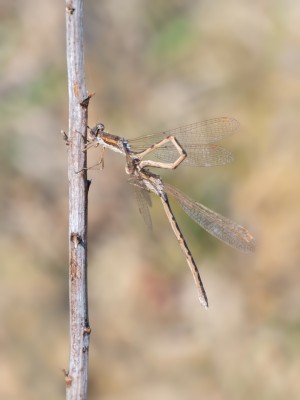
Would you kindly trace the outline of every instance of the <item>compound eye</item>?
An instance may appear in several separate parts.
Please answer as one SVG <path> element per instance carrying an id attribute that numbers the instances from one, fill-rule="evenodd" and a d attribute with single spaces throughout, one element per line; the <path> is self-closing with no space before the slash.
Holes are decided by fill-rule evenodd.
<path id="1" fill-rule="evenodd" d="M 98 124 L 97 125 L 97 130 L 103 132 L 105 128 L 104 124 L 100 123 Z"/>

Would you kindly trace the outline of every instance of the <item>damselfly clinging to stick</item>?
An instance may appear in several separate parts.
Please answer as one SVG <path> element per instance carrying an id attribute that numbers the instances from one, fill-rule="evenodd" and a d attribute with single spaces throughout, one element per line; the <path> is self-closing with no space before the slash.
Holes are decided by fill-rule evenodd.
<path id="1" fill-rule="evenodd" d="M 183 164 L 194 166 L 208 166 L 223 165 L 233 160 L 230 152 L 214 143 L 230 135 L 236 131 L 239 125 L 235 119 L 221 117 L 200 122 L 160 133 L 144 136 L 129 140 L 105 132 L 104 125 L 100 123 L 90 130 L 89 141 L 104 148 L 108 148 L 126 157 L 126 172 L 129 176 L 129 182 L 134 185 L 137 191 L 140 204 L 140 209 L 146 223 L 150 226 L 151 220 L 147 203 L 147 192 L 143 196 L 143 191 L 152 192 L 160 198 L 165 212 L 183 253 L 190 268 L 197 286 L 200 303 L 207 309 L 208 302 L 205 290 L 196 264 L 177 223 L 169 204 L 168 195 L 174 196 L 184 211 L 196 222 L 212 235 L 237 249 L 246 252 L 252 252 L 255 248 L 255 241 L 253 237 L 246 229 L 189 198 L 177 189 L 163 182 L 159 176 L 149 171 L 149 166 L 164 169 L 174 169 Z M 156 161 L 144 159 L 150 153 L 156 157 Z"/>

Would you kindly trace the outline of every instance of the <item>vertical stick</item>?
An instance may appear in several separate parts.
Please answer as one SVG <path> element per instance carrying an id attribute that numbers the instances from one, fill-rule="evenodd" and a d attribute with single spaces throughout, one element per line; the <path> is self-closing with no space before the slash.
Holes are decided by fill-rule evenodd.
<path id="1" fill-rule="evenodd" d="M 66 399 L 71 400 L 87 399 L 88 361 L 89 342 L 90 330 L 88 316 L 87 285 L 87 210 L 88 190 L 86 170 L 86 154 L 84 150 L 87 128 L 87 108 L 88 102 L 85 85 L 83 39 L 83 0 L 66 0 L 66 36 L 67 58 L 69 102 L 68 168 L 69 188 L 69 307 L 70 313 L 70 348 L 69 369 L 65 376 L 66 386 Z"/>

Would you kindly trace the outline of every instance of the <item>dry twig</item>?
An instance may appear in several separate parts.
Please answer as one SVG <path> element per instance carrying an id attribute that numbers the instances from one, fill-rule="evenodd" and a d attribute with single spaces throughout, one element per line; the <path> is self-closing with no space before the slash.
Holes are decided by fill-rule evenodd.
<path id="1" fill-rule="evenodd" d="M 69 194 L 69 290 L 70 312 L 70 349 L 69 370 L 65 374 L 67 400 L 87 399 L 88 361 L 90 329 L 88 317 L 87 284 L 87 216 L 88 186 L 86 172 L 86 154 L 85 147 L 87 127 L 87 109 L 89 97 L 87 95 L 85 84 L 83 42 L 83 0 L 66 0 L 66 32 L 69 103 L 68 162 Z"/>

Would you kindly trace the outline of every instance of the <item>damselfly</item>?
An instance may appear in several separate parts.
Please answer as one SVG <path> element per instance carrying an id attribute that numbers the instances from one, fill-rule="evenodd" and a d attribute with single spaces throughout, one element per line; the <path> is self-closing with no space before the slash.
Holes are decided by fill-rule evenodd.
<path id="1" fill-rule="evenodd" d="M 212 235 L 229 245 L 244 252 L 252 252 L 255 248 L 255 241 L 252 235 L 244 228 L 219 214 L 192 200 L 173 186 L 164 183 L 160 177 L 150 171 L 148 167 L 153 167 L 165 169 L 174 169 L 183 164 L 191 166 L 208 166 L 223 165 L 233 160 L 230 152 L 214 143 L 232 134 L 237 130 L 239 123 L 234 119 L 223 117 L 200 122 L 174 129 L 129 140 L 106 132 L 104 125 L 100 123 L 89 131 L 89 141 L 104 148 L 108 148 L 126 157 L 126 172 L 129 176 L 129 182 L 135 186 L 141 212 L 147 225 L 151 226 L 151 219 L 148 208 L 150 202 L 147 192 L 151 192 L 157 195 L 161 200 L 164 210 L 193 275 L 197 287 L 200 302 L 205 308 L 209 307 L 206 293 L 196 264 L 177 223 L 168 200 L 168 195 L 173 196 L 179 203 L 182 209 L 197 223 Z M 145 156 L 151 153 L 157 160 L 144 160 Z"/>

